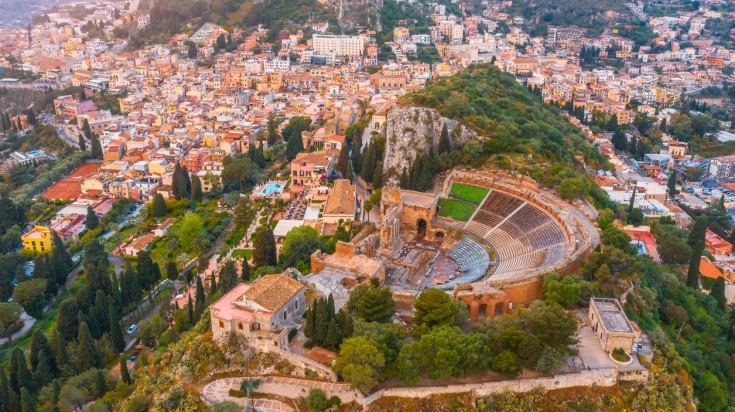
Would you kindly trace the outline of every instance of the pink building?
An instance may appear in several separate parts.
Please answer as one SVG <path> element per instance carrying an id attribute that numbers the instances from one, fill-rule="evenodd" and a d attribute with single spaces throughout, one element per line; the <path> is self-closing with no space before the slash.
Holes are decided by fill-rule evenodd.
<path id="1" fill-rule="evenodd" d="M 315 152 L 305 153 L 299 153 L 291 163 L 291 192 L 300 192 L 303 186 L 308 185 L 319 185 L 328 177 L 332 175 L 339 154 L 338 150 L 327 149 Z"/>

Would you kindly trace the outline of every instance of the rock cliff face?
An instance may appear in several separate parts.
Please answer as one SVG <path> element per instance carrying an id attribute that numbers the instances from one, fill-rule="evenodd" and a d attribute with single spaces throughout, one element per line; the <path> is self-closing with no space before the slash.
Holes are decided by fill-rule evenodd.
<path id="1" fill-rule="evenodd" d="M 430 149 L 438 146 L 442 129 L 445 123 L 448 129 L 450 140 L 453 147 L 460 146 L 469 140 L 478 138 L 477 134 L 463 126 L 456 120 L 443 117 L 434 109 L 419 107 L 409 107 L 396 105 L 388 111 L 385 130 L 386 144 L 384 159 L 384 175 L 388 184 L 395 185 L 403 170 L 408 170 L 418 154 L 428 153 Z"/>
<path id="2" fill-rule="evenodd" d="M 380 22 L 380 10 L 384 0 L 338 0 L 335 2 L 328 0 L 321 0 L 319 1 L 329 5 L 336 5 L 337 9 L 337 19 L 341 30 L 346 31 L 354 30 L 357 26 L 364 27 L 376 26 L 377 31 L 381 31 Z"/>

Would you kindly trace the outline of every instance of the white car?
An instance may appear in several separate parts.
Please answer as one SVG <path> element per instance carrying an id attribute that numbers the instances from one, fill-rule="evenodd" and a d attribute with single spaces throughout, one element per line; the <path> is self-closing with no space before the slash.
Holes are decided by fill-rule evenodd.
<path id="1" fill-rule="evenodd" d="M 138 329 L 137 325 L 133 324 L 127 330 L 127 334 L 131 335 L 135 333 Z"/>

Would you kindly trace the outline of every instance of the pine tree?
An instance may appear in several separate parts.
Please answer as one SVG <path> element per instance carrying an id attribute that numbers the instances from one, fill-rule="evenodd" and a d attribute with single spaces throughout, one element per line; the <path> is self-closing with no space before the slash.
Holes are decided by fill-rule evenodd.
<path id="1" fill-rule="evenodd" d="M 261 226 L 256 230 L 255 234 L 253 259 L 254 267 L 259 268 L 265 266 L 277 266 L 277 260 L 275 239 L 272 231 L 269 226 Z"/>
<path id="2" fill-rule="evenodd" d="M 196 174 L 192 176 L 191 184 L 191 200 L 196 202 L 200 202 L 203 198 L 202 185 L 200 178 Z"/>
<path id="3" fill-rule="evenodd" d="M 96 229 L 99 225 L 100 223 L 98 218 L 94 210 L 91 206 L 87 206 L 87 213 L 85 222 L 85 226 L 87 230 L 92 230 Z"/>
<path id="4" fill-rule="evenodd" d="M 120 363 L 120 369 L 121 377 L 122 381 L 129 385 L 132 384 L 132 380 L 129 373 L 127 366 L 127 362 L 125 358 L 121 356 Z"/>
<path id="5" fill-rule="evenodd" d="M 242 281 L 244 282 L 248 282 L 250 281 L 251 271 L 250 265 L 248 261 L 247 257 L 243 257 L 242 266 L 241 276 L 240 276 Z"/>
<path id="6" fill-rule="evenodd" d="M 687 279 L 686 283 L 689 288 L 699 289 L 700 265 L 701 257 L 704 249 L 704 242 L 699 239 L 692 249 L 692 254 L 687 274 Z"/>
<path id="7" fill-rule="evenodd" d="M 125 347 L 125 343 L 119 317 L 118 316 L 113 305 L 110 303 L 108 307 L 108 319 L 110 326 L 110 335 L 112 348 L 119 353 L 123 351 Z"/>
<path id="8" fill-rule="evenodd" d="M 449 135 L 448 130 L 446 122 L 442 128 L 438 148 L 438 154 L 447 153 L 451 151 L 451 143 L 449 139 Z"/>
<path id="9" fill-rule="evenodd" d="M 100 143 L 99 138 L 95 133 L 90 139 L 91 143 L 91 150 L 92 158 L 97 159 L 102 159 L 103 155 L 102 147 Z"/>
<path id="10" fill-rule="evenodd" d="M 68 299 L 61 302 L 57 314 L 57 321 L 56 328 L 58 332 L 67 342 L 76 339 L 78 328 L 78 321 L 79 307 L 74 299 Z"/>

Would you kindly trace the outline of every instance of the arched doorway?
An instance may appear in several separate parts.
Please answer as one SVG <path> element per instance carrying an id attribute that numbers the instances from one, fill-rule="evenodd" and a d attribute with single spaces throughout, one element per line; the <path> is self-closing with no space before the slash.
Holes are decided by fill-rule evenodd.
<path id="1" fill-rule="evenodd" d="M 483 303 L 479 305 L 478 310 L 478 319 L 487 317 L 487 304 Z"/>
<path id="2" fill-rule="evenodd" d="M 500 316 L 503 314 L 504 304 L 501 302 L 500 302 L 495 305 L 494 316 L 495 317 Z"/>
<path id="3" fill-rule="evenodd" d="M 423 239 L 426 235 L 427 226 L 427 222 L 424 219 L 420 218 L 417 222 L 417 237 L 421 239 Z"/>

